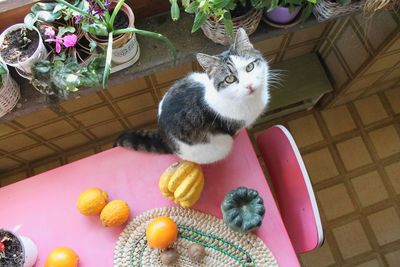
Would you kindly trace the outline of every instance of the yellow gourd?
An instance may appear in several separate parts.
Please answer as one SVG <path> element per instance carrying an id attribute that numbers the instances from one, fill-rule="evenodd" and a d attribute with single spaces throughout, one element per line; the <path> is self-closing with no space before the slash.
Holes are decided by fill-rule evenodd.
<path id="1" fill-rule="evenodd" d="M 167 197 L 184 208 L 188 208 L 192 206 L 197 202 L 200 197 L 203 190 L 204 184 L 204 176 L 201 168 L 198 164 L 188 161 L 181 160 L 175 163 L 166 169 L 162 175 L 159 181 L 159 187 L 162 193 Z"/>

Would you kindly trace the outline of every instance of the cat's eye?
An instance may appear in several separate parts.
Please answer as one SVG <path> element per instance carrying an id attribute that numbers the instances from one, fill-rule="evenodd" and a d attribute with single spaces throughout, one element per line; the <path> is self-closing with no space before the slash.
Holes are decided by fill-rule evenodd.
<path id="1" fill-rule="evenodd" d="M 246 66 L 246 70 L 247 72 L 251 72 L 254 68 L 254 63 L 253 62 L 251 63 Z"/>
<path id="2" fill-rule="evenodd" d="M 230 84 L 236 81 L 236 77 L 234 75 L 230 75 L 225 78 L 225 82 Z"/>

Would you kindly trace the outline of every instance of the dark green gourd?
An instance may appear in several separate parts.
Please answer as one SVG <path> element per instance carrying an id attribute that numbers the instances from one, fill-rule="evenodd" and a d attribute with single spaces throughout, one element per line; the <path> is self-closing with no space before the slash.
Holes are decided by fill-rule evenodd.
<path id="1" fill-rule="evenodd" d="M 265 213 L 265 210 L 263 200 L 259 195 L 257 191 L 255 190 L 244 187 L 240 187 L 236 189 L 229 192 L 225 197 L 221 206 L 223 217 L 224 222 L 233 230 L 241 232 L 248 232 L 257 228 L 260 227 Z"/>

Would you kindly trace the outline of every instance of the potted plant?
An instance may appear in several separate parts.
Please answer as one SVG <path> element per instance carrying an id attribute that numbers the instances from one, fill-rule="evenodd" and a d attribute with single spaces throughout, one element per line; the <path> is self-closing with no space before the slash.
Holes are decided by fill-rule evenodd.
<path id="1" fill-rule="evenodd" d="M 273 26 L 279 27 L 282 25 L 287 25 L 293 23 L 298 17 L 298 21 L 307 19 L 311 15 L 313 6 L 317 3 L 317 0 L 265 0 L 266 7 L 265 14 L 266 22 Z"/>
<path id="2" fill-rule="evenodd" d="M 4 31 L 0 36 L 0 59 L 7 64 L 14 67 L 23 72 L 29 74 L 31 70 L 30 69 L 33 64 L 46 56 L 47 52 L 42 40 L 40 33 L 36 27 L 32 27 L 31 31 L 23 23 L 19 23 L 11 26 Z"/>
<path id="3" fill-rule="evenodd" d="M 201 28 L 204 34 L 210 39 L 216 43 L 226 45 L 230 43 L 234 35 L 239 28 L 244 28 L 248 35 L 252 34 L 257 28 L 262 16 L 262 9 L 264 6 L 264 0 L 182 0 L 182 4 L 186 12 L 195 16 L 192 28 L 192 32 L 195 32 Z M 171 16 L 173 20 L 179 19 L 180 12 L 177 0 L 170 0 L 171 4 Z"/>
<path id="4" fill-rule="evenodd" d="M 62 4 L 54 2 L 50 2 L 42 3 L 40 2 L 33 5 L 30 13 L 25 16 L 24 22 L 28 29 L 31 29 L 34 25 L 38 28 L 42 35 L 46 47 L 49 52 L 46 58 L 48 59 L 54 56 L 69 57 L 76 58 L 80 63 L 85 64 L 86 60 L 91 56 L 90 46 L 95 44 L 94 43 L 90 44 L 88 40 L 86 40 L 81 28 L 79 24 L 75 24 L 74 17 L 77 13 Z M 63 35 L 66 35 L 67 40 L 70 37 L 76 38 L 76 42 L 73 42 L 73 45 L 68 46 L 68 40 L 66 44 L 69 48 L 58 54 L 55 48 L 63 47 L 64 39 Z M 70 3 L 80 9 L 84 8 L 84 0 L 75 0 Z M 56 37 L 56 41 L 52 41 L 52 37 Z M 52 32 L 54 32 L 54 36 L 50 36 Z M 55 43 L 55 47 L 51 46 Z"/>
<path id="5" fill-rule="evenodd" d="M 125 61 L 132 62 L 136 61 L 139 55 L 139 49 L 135 34 L 138 34 L 154 38 L 163 41 L 172 52 L 175 59 L 176 55 L 176 50 L 168 38 L 158 33 L 141 30 L 134 27 L 134 20 L 133 13 L 130 7 L 124 4 L 125 0 L 120 0 L 114 3 L 109 0 L 88 0 L 85 9 L 81 9 L 64 0 L 57 0 L 57 2 L 80 14 L 75 17 L 76 22 L 81 24 L 82 30 L 87 33 L 88 38 L 104 48 L 106 52 L 106 58 L 103 79 L 103 86 L 106 86 L 111 70 L 111 64 L 113 59 L 115 63 Z"/>
<path id="6" fill-rule="evenodd" d="M 11 231 L 0 229 L 0 266 L 25 267 L 32 267 L 35 263 L 37 258 L 38 252 L 36 246 L 31 239 L 23 236 L 19 236 Z"/>
<path id="7" fill-rule="evenodd" d="M 13 80 L 9 74 L 8 69 L 5 63 L 0 62 L 0 117 L 4 116 L 6 114 L 13 109 L 18 102 L 18 101 L 20 97 L 20 92 L 18 84 Z"/>

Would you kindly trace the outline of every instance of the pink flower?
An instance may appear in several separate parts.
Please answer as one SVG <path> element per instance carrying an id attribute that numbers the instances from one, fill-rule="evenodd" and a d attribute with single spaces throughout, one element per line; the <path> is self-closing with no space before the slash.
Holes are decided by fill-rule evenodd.
<path id="1" fill-rule="evenodd" d="M 46 27 L 45 29 L 45 33 L 43 33 L 49 37 L 53 37 L 55 36 L 55 32 L 53 28 L 51 27 Z"/>
<path id="2" fill-rule="evenodd" d="M 63 43 L 66 48 L 75 46 L 77 42 L 78 37 L 76 36 L 78 35 L 73 34 L 69 34 L 65 36 L 61 39 L 63 39 Z"/>

